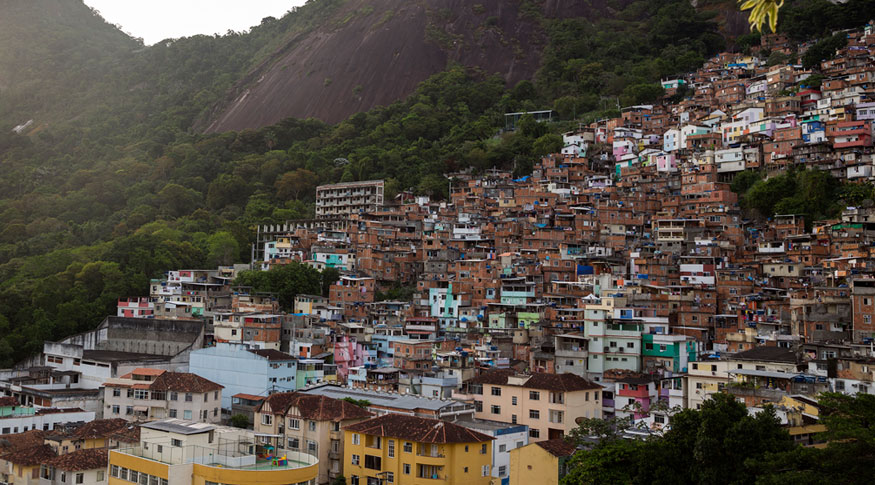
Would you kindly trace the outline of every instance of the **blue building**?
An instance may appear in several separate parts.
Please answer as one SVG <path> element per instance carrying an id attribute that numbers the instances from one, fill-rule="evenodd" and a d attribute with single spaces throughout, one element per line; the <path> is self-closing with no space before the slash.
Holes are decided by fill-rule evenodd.
<path id="1" fill-rule="evenodd" d="M 297 360 L 294 356 L 275 350 L 249 348 L 246 344 L 226 343 L 219 343 L 215 346 L 194 351 L 190 355 L 189 371 L 226 387 L 222 394 L 222 408 L 230 410 L 232 396 L 241 393 L 264 396 L 277 392 L 296 391 Z"/>

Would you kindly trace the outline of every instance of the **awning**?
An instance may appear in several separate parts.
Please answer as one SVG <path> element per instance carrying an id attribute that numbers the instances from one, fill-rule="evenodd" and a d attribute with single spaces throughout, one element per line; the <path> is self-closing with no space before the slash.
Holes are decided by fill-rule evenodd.
<path id="1" fill-rule="evenodd" d="M 133 409 L 136 412 L 148 412 L 148 407 L 146 406 L 134 406 Z"/>

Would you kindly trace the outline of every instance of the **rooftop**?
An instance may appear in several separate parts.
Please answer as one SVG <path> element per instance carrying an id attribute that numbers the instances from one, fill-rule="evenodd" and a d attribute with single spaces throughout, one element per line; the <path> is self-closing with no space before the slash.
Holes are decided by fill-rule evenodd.
<path id="1" fill-rule="evenodd" d="M 493 440 L 492 437 L 453 423 L 439 420 L 398 414 L 387 414 L 348 426 L 344 429 L 351 431 L 369 435 L 392 437 L 423 443 L 476 443 Z"/>

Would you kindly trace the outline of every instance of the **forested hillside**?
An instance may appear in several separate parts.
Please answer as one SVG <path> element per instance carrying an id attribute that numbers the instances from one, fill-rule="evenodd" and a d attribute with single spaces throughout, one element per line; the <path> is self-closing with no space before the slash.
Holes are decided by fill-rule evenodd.
<path id="1" fill-rule="evenodd" d="M 455 64 L 419 84 L 411 95 L 355 115 L 333 126 L 317 120 L 287 119 L 257 130 L 203 134 L 194 128 L 296 37 L 325 26 L 346 3 L 340 0 L 314 0 L 281 19 L 267 19 L 249 32 L 172 40 L 146 48 L 105 22 L 78 0 L 0 0 L 0 219 L 0 367 L 38 349 L 42 342 L 94 327 L 113 308 L 117 297 L 146 293 L 148 279 L 171 269 L 247 261 L 254 223 L 309 216 L 316 183 L 386 178 L 389 195 L 404 188 L 442 198 L 447 186 L 444 174 L 462 168 L 514 167 L 524 174 L 535 157 L 558 149 L 561 139 L 556 133 L 580 119 L 592 119 L 617 105 L 652 101 L 663 95 L 657 80 L 693 69 L 718 50 L 736 48 L 739 18 L 733 1 L 699 1 L 696 8 L 681 0 L 579 1 L 584 9 L 598 8 L 601 14 L 594 17 L 557 16 L 558 1 L 509 0 L 515 16 L 525 16 L 545 35 L 543 44 L 520 44 L 518 48 L 535 50 L 541 66 L 530 78 L 508 85 L 507 73 Z M 823 0 L 804 0 L 784 6 L 789 30 L 817 15 L 818 33 L 867 20 L 851 14 L 871 7 L 871 1 L 857 0 L 836 7 Z M 517 132 L 498 135 L 506 111 L 554 108 L 566 122 L 551 126 L 525 122 Z M 363 93 L 388 80 L 376 78 L 362 88 Z M 478 9 L 465 1 L 450 4 L 450 8 Z M 34 123 L 17 135 L 11 129 L 30 120 Z"/>

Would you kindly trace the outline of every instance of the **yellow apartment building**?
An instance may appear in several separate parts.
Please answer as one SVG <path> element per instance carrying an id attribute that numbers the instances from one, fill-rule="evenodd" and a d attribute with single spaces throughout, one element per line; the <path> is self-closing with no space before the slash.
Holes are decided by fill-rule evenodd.
<path id="1" fill-rule="evenodd" d="M 398 414 L 388 414 L 345 427 L 344 434 L 344 475 L 349 485 L 428 485 L 441 484 L 464 485 L 486 485 L 491 483 L 492 437 L 446 421 Z"/>
<path id="2" fill-rule="evenodd" d="M 531 485 L 535 484 L 552 485 L 558 485 L 561 478 L 567 471 L 567 462 L 577 449 L 563 439 L 555 439 L 536 442 L 510 451 L 510 466 L 509 485 Z"/>
<path id="3" fill-rule="evenodd" d="M 274 448 L 260 445 L 253 431 L 177 419 L 166 419 L 141 425 L 140 440 L 138 446 L 109 450 L 109 485 L 128 485 L 132 483 L 154 485 L 246 485 L 250 484 L 271 485 L 314 485 L 318 472 L 318 458 L 305 452 L 279 452 Z"/>

